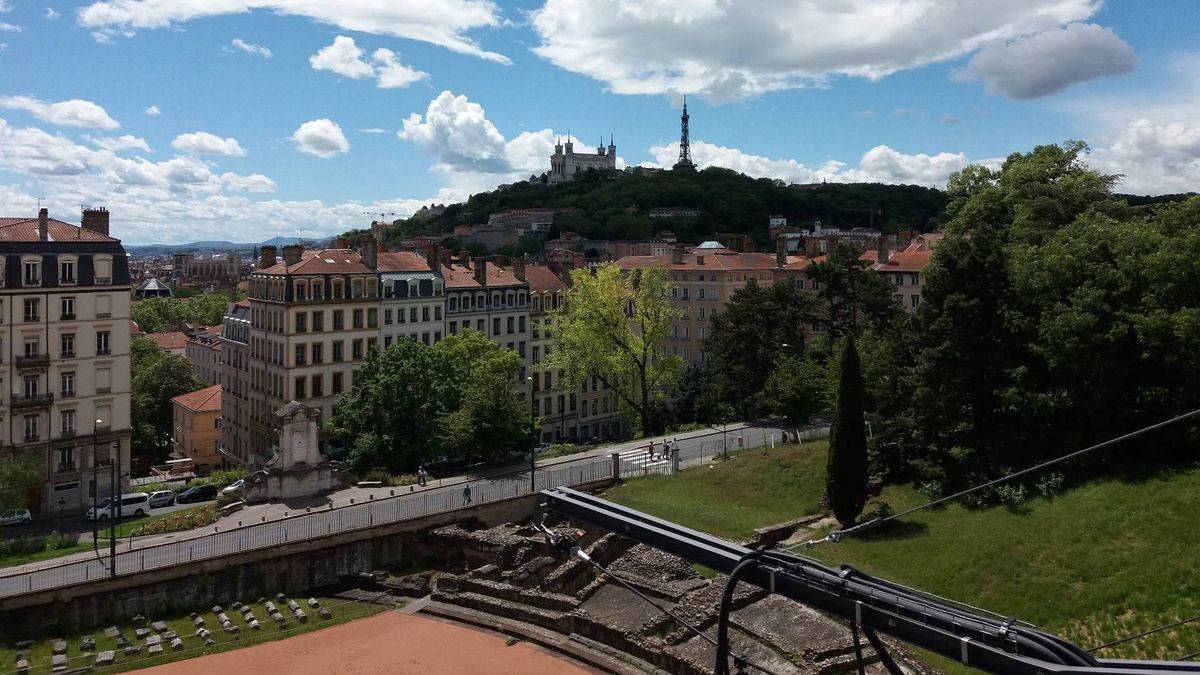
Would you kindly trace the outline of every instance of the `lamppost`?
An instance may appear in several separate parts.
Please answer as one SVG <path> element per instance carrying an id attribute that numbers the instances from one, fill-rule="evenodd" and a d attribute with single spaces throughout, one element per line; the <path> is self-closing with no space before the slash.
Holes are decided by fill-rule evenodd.
<path id="1" fill-rule="evenodd" d="M 58 514 L 59 528 L 58 527 L 59 534 L 63 532 L 64 525 L 63 512 L 65 504 L 65 499 L 61 497 L 57 501 L 58 507 Z"/>

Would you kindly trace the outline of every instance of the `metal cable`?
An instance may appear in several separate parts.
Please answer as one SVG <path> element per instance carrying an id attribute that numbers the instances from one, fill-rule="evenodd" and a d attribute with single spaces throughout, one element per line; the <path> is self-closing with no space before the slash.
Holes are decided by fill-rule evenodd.
<path id="1" fill-rule="evenodd" d="M 959 498 L 1066 461 L 1196 416 L 1200 414 L 1199 408 L 1122 435 L 986 482 L 883 518 L 876 518 L 842 530 L 836 530 L 821 538 L 798 543 L 781 550 L 790 552 L 795 550 L 811 548 L 825 542 L 836 542 L 844 538 L 879 526 L 883 524 Z"/>
<path id="2" fill-rule="evenodd" d="M 1173 629 L 1193 622 L 1200 621 L 1200 615 L 1191 617 L 1145 631 L 1095 646 L 1086 650 L 1087 652 L 1092 653 L 1114 646 L 1149 636 L 1164 631 Z"/>

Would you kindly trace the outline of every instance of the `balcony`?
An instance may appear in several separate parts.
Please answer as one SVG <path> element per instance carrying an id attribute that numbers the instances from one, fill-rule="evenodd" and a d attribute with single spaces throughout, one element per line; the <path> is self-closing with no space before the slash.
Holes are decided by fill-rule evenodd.
<path id="1" fill-rule="evenodd" d="M 111 386 L 107 387 L 96 387 L 96 395 L 104 395 L 111 394 L 112 390 Z"/>
<path id="2" fill-rule="evenodd" d="M 70 313 L 62 313 L 59 320 L 66 321 L 72 321 L 76 319 L 76 315 L 72 312 Z"/>
<path id="3" fill-rule="evenodd" d="M 66 473 L 74 472 L 77 468 L 74 460 L 69 462 L 60 462 L 57 466 L 57 473 L 61 474 Z"/>
<path id="4" fill-rule="evenodd" d="M 94 281 L 96 285 L 111 285 L 112 281 L 112 276 L 95 276 Z"/>
<path id="5" fill-rule="evenodd" d="M 48 407 L 53 403 L 53 394 L 45 394 L 21 395 L 15 394 L 12 396 L 11 403 L 13 408 Z"/>
<path id="6" fill-rule="evenodd" d="M 15 363 L 18 368 L 46 368 L 49 364 L 50 358 L 49 354 L 44 353 L 42 354 L 36 354 L 20 356 L 16 356 Z"/>
<path id="7" fill-rule="evenodd" d="M 73 438 L 79 435 L 73 427 L 68 429 L 64 429 L 59 433 L 58 438 L 60 440 L 65 440 Z"/>
<path id="8" fill-rule="evenodd" d="M 110 424 L 96 424 L 94 433 L 99 434 L 106 433 L 110 432 L 112 428 Z"/>

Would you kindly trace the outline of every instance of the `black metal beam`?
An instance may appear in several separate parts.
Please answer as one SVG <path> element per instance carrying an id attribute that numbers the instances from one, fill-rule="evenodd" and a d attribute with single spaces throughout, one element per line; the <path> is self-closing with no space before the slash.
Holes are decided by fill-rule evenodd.
<path id="1" fill-rule="evenodd" d="M 783 553 L 763 552 L 761 564 L 743 580 L 869 629 L 989 672 L 1022 675 L 1047 675 L 1058 673 L 1077 675 L 1157 675 L 1188 672 L 1200 673 L 1200 665 L 1192 662 L 1097 660 L 1072 643 L 1034 628 L 1028 624 L 981 615 L 965 608 L 934 599 L 849 568 L 835 569 L 808 558 Z M 587 522 L 729 575 L 750 549 L 568 488 L 555 488 L 541 492 L 544 506 L 565 516 Z"/>

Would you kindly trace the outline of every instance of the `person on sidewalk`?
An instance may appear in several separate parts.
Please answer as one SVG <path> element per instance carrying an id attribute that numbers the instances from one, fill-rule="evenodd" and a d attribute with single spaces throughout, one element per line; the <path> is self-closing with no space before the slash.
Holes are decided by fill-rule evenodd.
<path id="1" fill-rule="evenodd" d="M 463 487 L 463 504 L 464 506 L 472 503 L 471 489 L 469 483 Z"/>

